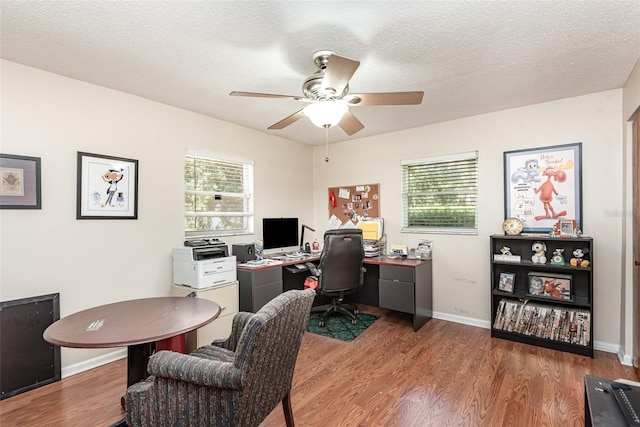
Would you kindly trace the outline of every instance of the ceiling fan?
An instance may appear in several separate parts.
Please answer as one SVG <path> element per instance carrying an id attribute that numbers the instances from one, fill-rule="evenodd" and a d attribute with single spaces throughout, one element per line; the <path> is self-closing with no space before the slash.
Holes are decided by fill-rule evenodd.
<path id="1" fill-rule="evenodd" d="M 348 107 L 357 106 L 388 105 L 419 105 L 422 101 L 423 91 L 349 94 L 349 81 L 359 66 L 360 62 L 339 56 L 331 51 L 325 50 L 314 53 L 313 60 L 319 69 L 312 75 L 306 79 L 302 86 L 303 96 L 297 96 L 249 92 L 234 91 L 229 94 L 235 96 L 294 99 L 308 104 L 306 107 L 272 125 L 268 129 L 282 129 L 306 116 L 317 126 L 327 129 L 338 124 L 348 135 L 353 135 L 365 127 L 351 112 Z"/>

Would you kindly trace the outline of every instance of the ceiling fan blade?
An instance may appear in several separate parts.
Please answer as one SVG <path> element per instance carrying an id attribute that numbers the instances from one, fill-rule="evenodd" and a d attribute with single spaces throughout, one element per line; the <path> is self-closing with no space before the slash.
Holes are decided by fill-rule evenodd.
<path id="1" fill-rule="evenodd" d="M 364 125 L 348 110 L 343 116 L 343 117 L 339 123 L 339 126 L 350 136 L 363 129 Z"/>
<path id="2" fill-rule="evenodd" d="M 324 74 L 322 82 L 322 89 L 326 91 L 329 90 L 333 92 L 337 95 L 341 94 L 360 64 L 360 62 L 332 54 L 329 58 Z"/>
<path id="3" fill-rule="evenodd" d="M 349 94 L 343 98 L 343 101 L 347 102 L 348 105 L 353 106 L 380 105 L 417 105 L 421 103 L 423 98 L 424 92 L 420 91 L 414 91 L 412 92 L 398 92 L 376 93 Z"/>
<path id="4" fill-rule="evenodd" d="M 261 93 L 247 92 L 237 91 L 233 91 L 228 95 L 235 96 L 253 97 L 274 98 L 282 98 L 298 100 L 305 100 L 307 99 L 299 96 L 284 95 L 276 94 Z"/>
<path id="5" fill-rule="evenodd" d="M 268 129 L 273 130 L 277 130 L 282 129 L 291 124 L 304 117 L 304 115 L 303 110 L 300 110 L 280 121 L 268 127 Z"/>

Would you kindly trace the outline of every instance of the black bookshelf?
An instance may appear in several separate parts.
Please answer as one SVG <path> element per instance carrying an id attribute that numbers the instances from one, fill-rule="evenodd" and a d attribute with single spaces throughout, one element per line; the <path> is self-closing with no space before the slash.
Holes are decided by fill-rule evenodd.
<path id="1" fill-rule="evenodd" d="M 491 275 L 491 336 L 591 357 L 593 356 L 593 239 L 589 237 L 553 238 L 543 235 L 491 235 L 490 239 Z M 545 295 L 544 290 L 530 289 L 530 276 L 554 278 L 570 278 L 571 289 L 562 293 L 552 289 L 552 293 L 557 296 Z M 547 247 L 545 264 L 532 262 L 532 245 L 536 242 L 543 242 Z M 579 248 L 587 252 L 584 258 L 590 265 L 570 265 L 574 250 Z M 502 272 L 514 278 L 512 289 L 508 291 L 500 290 L 498 285 Z M 550 261 L 556 249 L 563 249 L 564 265 L 552 264 Z M 520 256 L 520 260 L 506 260 L 501 250 L 506 247 L 513 256 Z M 505 307 L 509 307 L 509 313 L 504 312 Z"/>

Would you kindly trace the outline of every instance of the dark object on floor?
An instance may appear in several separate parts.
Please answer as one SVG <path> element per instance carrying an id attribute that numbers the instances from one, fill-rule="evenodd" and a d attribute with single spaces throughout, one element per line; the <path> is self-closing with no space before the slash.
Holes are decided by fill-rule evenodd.
<path id="1" fill-rule="evenodd" d="M 316 291 L 318 295 L 331 297 L 331 304 L 312 308 L 312 312 L 321 312 L 319 323 L 321 327 L 334 314 L 342 314 L 348 316 L 353 324 L 357 323 L 358 308 L 354 305 L 342 302 L 345 296 L 357 291 L 363 283 L 363 265 L 364 255 L 362 229 L 336 229 L 326 231 L 324 235 L 324 244 L 317 270 L 312 270 L 312 275 L 316 277 L 318 284 Z"/>
<path id="2" fill-rule="evenodd" d="M 47 343 L 43 338 L 43 333 L 46 328 L 60 318 L 60 310 L 59 293 L 0 302 L 0 381 L 1 389 L 0 400 L 61 380 L 61 370 L 60 347 Z"/>
<path id="3" fill-rule="evenodd" d="M 379 316 L 361 313 L 356 314 L 358 320 L 356 324 L 352 323 L 350 318 L 342 316 L 332 316 L 327 318 L 324 326 L 319 326 L 319 316 L 312 316 L 307 322 L 307 331 L 316 334 L 349 342 L 355 339 L 379 318 Z"/>

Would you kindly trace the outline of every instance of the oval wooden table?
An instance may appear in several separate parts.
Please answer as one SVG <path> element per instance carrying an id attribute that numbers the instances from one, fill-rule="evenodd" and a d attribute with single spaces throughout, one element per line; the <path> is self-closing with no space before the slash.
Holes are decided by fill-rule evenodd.
<path id="1" fill-rule="evenodd" d="M 44 331 L 43 338 L 49 343 L 63 347 L 80 348 L 106 348 L 127 346 L 127 387 L 147 377 L 147 361 L 155 349 L 155 342 L 182 334 L 199 328 L 215 320 L 221 313 L 220 305 L 212 301 L 198 298 L 174 297 L 157 297 L 118 302 L 92 308 L 69 315 L 55 322 Z"/>

